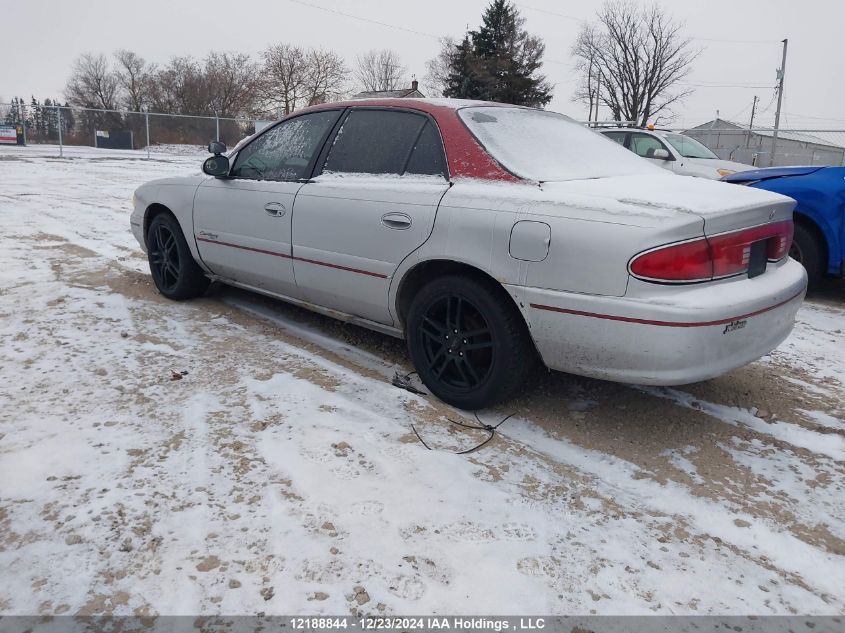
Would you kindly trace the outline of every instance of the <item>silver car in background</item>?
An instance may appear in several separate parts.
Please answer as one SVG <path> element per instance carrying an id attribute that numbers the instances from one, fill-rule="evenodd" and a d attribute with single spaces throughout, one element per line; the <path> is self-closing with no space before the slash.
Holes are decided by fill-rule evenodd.
<path id="1" fill-rule="evenodd" d="M 156 180 L 137 189 L 130 226 L 149 258 L 154 284 L 167 298 L 185 299 L 203 294 L 211 279 L 266 294 L 405 339 L 422 382 L 439 398 L 460 408 L 477 409 L 510 397 L 538 359 L 551 369 L 617 381 L 658 385 L 682 384 L 714 377 L 757 359 L 777 346 L 789 333 L 807 286 L 804 268 L 787 257 L 792 237 L 792 200 L 769 192 L 699 179 L 678 178 L 562 115 L 499 104 L 454 100 L 387 99 L 318 105 L 292 114 L 224 154 L 226 148 L 214 142 L 202 176 Z"/>
<path id="2" fill-rule="evenodd" d="M 753 169 L 752 166 L 719 158 L 713 151 L 694 138 L 675 132 L 650 128 L 603 128 L 600 132 L 641 157 L 648 160 L 654 164 L 676 174 L 716 180 L 734 173 Z"/>

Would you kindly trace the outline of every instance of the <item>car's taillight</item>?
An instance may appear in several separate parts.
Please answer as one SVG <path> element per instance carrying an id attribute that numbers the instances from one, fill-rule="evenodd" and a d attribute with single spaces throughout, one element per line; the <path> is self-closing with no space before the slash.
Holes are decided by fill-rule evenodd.
<path id="1" fill-rule="evenodd" d="M 713 273 L 712 258 L 707 240 L 703 238 L 697 240 L 664 247 L 644 253 L 634 258 L 630 264 L 630 270 L 633 275 L 648 280 L 652 280 L 676 282 L 699 281 L 712 279 Z"/>
<path id="2" fill-rule="evenodd" d="M 675 244 L 648 251 L 637 256 L 630 262 L 629 269 L 634 276 L 647 280 L 673 283 L 696 282 L 742 274 L 748 271 L 752 244 L 765 240 L 767 260 L 776 261 L 786 256 L 790 248 L 793 234 L 793 222 L 788 220 L 710 237 Z"/>

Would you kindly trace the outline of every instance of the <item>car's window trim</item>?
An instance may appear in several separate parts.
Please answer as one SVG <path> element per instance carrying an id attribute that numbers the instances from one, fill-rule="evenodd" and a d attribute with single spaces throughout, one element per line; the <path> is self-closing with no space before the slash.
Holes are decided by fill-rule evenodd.
<path id="1" fill-rule="evenodd" d="M 345 112 L 348 108 L 339 107 L 337 108 L 327 108 L 296 113 L 292 113 L 269 126 L 257 134 L 238 150 L 237 154 L 232 162 L 228 178 L 235 180 L 246 180 L 268 182 L 306 182 L 312 178 L 315 166 L 325 147 L 327 141 L 335 131 L 338 121 L 342 119 Z M 329 127 L 318 144 L 319 150 L 314 152 L 305 169 L 302 177 L 293 179 L 252 179 L 232 175 L 243 152 L 246 148 L 272 130 L 285 123 L 292 121 L 297 118 L 327 112 L 336 112 L 337 116 L 334 122 Z"/>
<path id="2" fill-rule="evenodd" d="M 329 152 L 334 143 L 336 137 L 346 120 L 354 110 L 390 111 L 408 113 L 422 117 L 432 124 L 440 142 L 440 151 L 446 173 L 442 175 L 445 181 L 451 182 L 451 177 L 445 143 L 440 129 L 435 119 L 430 113 L 412 108 L 385 106 L 362 105 L 362 106 L 351 105 L 346 107 L 344 112 L 335 125 L 330 135 L 326 140 L 312 172 L 312 178 L 321 175 L 324 171 Z M 419 139 L 418 135 L 406 158 L 402 175 L 408 164 Z M 422 125 L 419 132 L 420 135 L 426 126 Z"/>

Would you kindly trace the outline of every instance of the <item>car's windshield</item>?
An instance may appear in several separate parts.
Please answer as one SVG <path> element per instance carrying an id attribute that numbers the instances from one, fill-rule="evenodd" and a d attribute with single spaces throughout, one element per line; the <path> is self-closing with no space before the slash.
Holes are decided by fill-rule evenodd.
<path id="1" fill-rule="evenodd" d="M 718 159 L 718 156 L 700 142 L 687 136 L 679 134 L 667 134 L 663 137 L 684 157 L 689 158 Z"/>
<path id="2" fill-rule="evenodd" d="M 523 178 L 539 181 L 560 181 L 626 175 L 664 173 L 661 168 L 653 165 L 625 149 L 620 145 L 562 115 L 533 109 L 512 107 L 480 106 L 459 109 L 459 116 L 492 156 L 511 172 Z"/>

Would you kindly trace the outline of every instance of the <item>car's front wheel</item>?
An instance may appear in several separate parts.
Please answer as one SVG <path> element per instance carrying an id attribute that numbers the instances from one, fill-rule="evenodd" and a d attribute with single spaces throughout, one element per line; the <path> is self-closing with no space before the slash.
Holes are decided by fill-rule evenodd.
<path id="1" fill-rule="evenodd" d="M 406 338 L 412 360 L 423 383 L 440 399 L 461 409 L 476 410 L 506 399 L 522 384 L 535 360 L 535 352 L 521 315 L 502 289 L 484 281 L 462 276 L 444 276 L 430 282 L 418 291 L 411 304 L 407 319 Z"/>
<path id="2" fill-rule="evenodd" d="M 151 220 L 147 235 L 148 259 L 152 276 L 157 289 L 167 298 L 175 300 L 183 300 L 203 295 L 210 282 L 193 258 L 178 221 L 168 213 L 161 213 Z"/>

